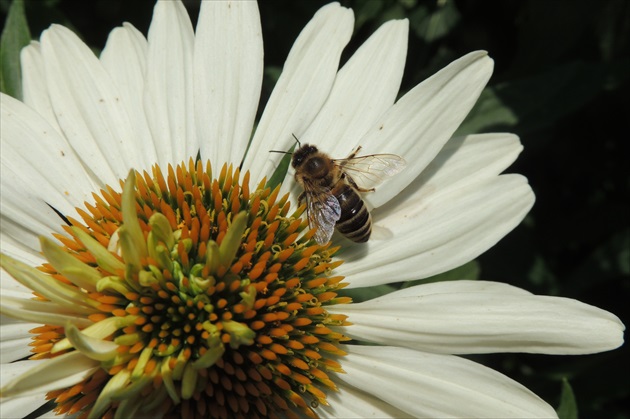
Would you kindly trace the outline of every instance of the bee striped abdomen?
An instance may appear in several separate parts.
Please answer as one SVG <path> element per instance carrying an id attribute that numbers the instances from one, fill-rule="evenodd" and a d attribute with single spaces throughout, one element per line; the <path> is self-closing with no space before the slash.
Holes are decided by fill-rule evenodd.
<path id="1" fill-rule="evenodd" d="M 339 232 L 352 241 L 360 243 L 367 242 L 371 233 L 371 216 L 364 203 L 357 191 L 345 183 L 341 183 L 335 188 L 334 195 L 338 199 L 341 209 L 341 215 L 335 226 Z"/>

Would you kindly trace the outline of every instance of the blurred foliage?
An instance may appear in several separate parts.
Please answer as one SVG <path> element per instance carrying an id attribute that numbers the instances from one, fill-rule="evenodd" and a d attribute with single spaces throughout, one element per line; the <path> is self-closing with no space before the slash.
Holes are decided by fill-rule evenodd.
<path id="1" fill-rule="evenodd" d="M 24 11 L 24 3 L 21 1 L 14 1 L 10 6 L 0 40 L 0 91 L 5 92 L 10 95 L 17 98 L 21 98 L 22 94 L 21 83 L 21 69 L 19 63 L 19 58 L 20 50 L 30 42 L 31 38 Z"/>
<path id="2" fill-rule="evenodd" d="M 406 18 L 411 22 L 408 57 L 401 95 L 446 64 L 472 50 L 485 49 L 495 61 L 495 75 L 459 132 L 472 132 L 507 130 L 519 134 L 526 149 L 510 171 L 526 175 L 537 196 L 537 204 L 523 224 L 477 261 L 432 280 L 454 279 L 454 275 L 507 282 L 540 294 L 563 295 L 612 311 L 629 324 L 630 278 L 630 151 L 627 122 L 630 112 L 630 2 L 626 0 L 528 0 L 518 1 L 486 0 L 341 0 L 341 4 L 355 10 L 355 35 L 342 56 L 344 61 L 384 20 Z M 630 418 L 626 401 L 630 396 L 630 353 L 626 346 L 617 351 L 587 356 L 561 357 L 520 354 L 500 354 L 472 357 L 516 379 L 558 408 L 561 416 L 592 418 Z M 74 29 L 96 52 L 103 48 L 109 30 L 127 20 L 147 34 L 154 0 L 91 0 L 25 0 L 25 10 L 34 38 L 51 23 L 61 23 Z M 259 3 L 263 27 L 266 66 L 261 104 L 266 102 L 294 39 L 309 19 L 326 1 L 263 0 Z M 194 20 L 200 6 L 197 0 L 184 0 Z M 0 0 L 1 22 L 5 22 L 10 0 Z M 375 289 L 377 295 L 393 288 Z"/>
<path id="3" fill-rule="evenodd" d="M 560 404 L 557 410 L 558 415 L 560 419 L 578 419 L 578 413 L 577 406 L 574 393 L 567 379 L 563 379 L 562 384 L 562 389 L 560 401 Z"/>

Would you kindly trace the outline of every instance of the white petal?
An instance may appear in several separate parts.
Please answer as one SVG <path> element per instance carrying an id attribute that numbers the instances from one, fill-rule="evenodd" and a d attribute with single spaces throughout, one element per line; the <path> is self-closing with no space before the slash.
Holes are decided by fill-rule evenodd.
<path id="1" fill-rule="evenodd" d="M 1 93 L 1 101 L 2 173 L 2 189 L 11 185 L 20 188 L 27 188 L 27 185 L 36 185 L 39 196 L 62 212 L 69 213 L 77 206 L 90 199 L 95 186 L 88 178 L 79 159 L 64 138 L 37 113 L 21 102 Z M 3 201 L 23 199 L 18 195 L 2 196 Z M 35 189 L 31 186 L 27 189 Z"/>
<path id="2" fill-rule="evenodd" d="M 77 288 L 59 281 L 51 281 L 51 276 L 41 271 L 36 268 L 19 261 L 12 259 L 6 255 L 1 255 L 0 263 L 3 269 L 10 273 L 16 279 L 24 285 L 55 303 L 59 304 L 59 308 L 64 307 L 68 307 L 70 312 L 89 314 L 99 311 L 93 307 L 99 304 L 86 296 L 88 295 Z M 34 302 L 39 303 L 42 301 L 35 301 Z M 51 307 L 56 306 L 53 303 Z"/>
<path id="3" fill-rule="evenodd" d="M 407 187 L 385 205 L 380 207 L 374 214 L 376 218 L 383 219 L 396 214 L 403 210 L 409 200 L 418 201 L 436 192 L 463 187 L 498 175 L 514 162 L 523 148 L 517 136 L 509 133 L 493 133 L 491 134 L 478 134 L 451 138 L 421 174 Z M 394 177 L 386 187 L 397 187 L 399 180 Z M 371 194 L 366 194 L 363 199 L 370 205 Z"/>
<path id="4" fill-rule="evenodd" d="M 330 404 L 329 406 L 320 405 L 316 412 L 322 417 L 327 418 L 397 418 L 395 419 L 410 417 L 410 415 L 383 401 L 369 394 L 359 390 L 343 382 L 338 383 L 339 392 L 328 393 L 327 400 Z"/>
<path id="5" fill-rule="evenodd" d="M 0 374 L 0 387 L 4 387 L 8 383 L 13 380 L 17 377 L 23 374 L 34 367 L 39 366 L 48 360 L 26 360 L 28 361 L 23 361 L 5 364 L 2 365 L 2 374 Z"/>
<path id="6" fill-rule="evenodd" d="M 149 164 L 157 162 L 157 155 L 144 110 L 144 99 L 145 77 L 147 64 L 148 44 L 146 38 L 134 27 L 128 23 L 124 23 L 122 27 L 116 28 L 110 32 L 106 45 L 100 56 L 100 61 L 117 87 L 124 107 L 132 122 L 131 127 L 137 145 L 135 151 L 137 153 L 142 153 L 143 160 Z"/>
<path id="7" fill-rule="evenodd" d="M 60 224 L 61 220 L 48 205 L 43 202 L 34 194 L 30 194 L 24 198 L 24 190 L 19 191 L 15 188 L 3 187 L 3 195 L 11 193 L 14 197 L 22 195 L 23 198 L 22 205 L 29 205 L 29 212 L 24 212 L 17 202 L 2 202 L 1 210 L 2 214 L 0 218 L 2 225 L 2 233 L 3 241 L 12 240 L 10 241 L 19 242 L 28 248 L 33 250 L 37 250 L 39 243 L 37 238 L 43 235 L 48 236 L 52 232 L 61 233 Z"/>
<path id="8" fill-rule="evenodd" d="M 62 311 L 57 304 L 46 302 L 26 299 L 12 295 L 4 289 L 0 299 L 1 302 L 0 311 L 3 315 L 20 319 L 26 322 L 38 322 L 45 318 L 48 324 L 62 326 L 69 322 L 76 325 L 78 327 L 85 328 L 93 323 L 82 315 L 77 315 L 69 311 Z"/>
<path id="9" fill-rule="evenodd" d="M 10 339 L 3 339 L 0 342 L 0 362 L 5 363 L 13 362 L 27 357 L 32 354 L 29 349 L 30 349 L 29 345 L 32 341 L 31 337 L 24 337 L 26 338 Z M 5 329 L 0 329 L 3 334 Z"/>
<path id="10" fill-rule="evenodd" d="M 89 170 L 93 171 L 97 179 L 112 185 L 127 174 L 130 167 L 149 168 L 148 163 L 144 161 L 143 154 L 138 152 L 142 146 L 134 136 L 134 132 L 121 95 L 111 78 L 98 59 L 87 46 L 72 31 L 62 26 L 54 25 L 42 34 L 42 53 L 45 61 L 48 87 L 56 117 L 68 141 L 80 156 Z"/>
<path id="11" fill-rule="evenodd" d="M 33 334 L 29 333 L 29 330 L 42 325 L 35 323 L 25 323 L 1 316 L 0 337 L 0 364 L 12 362 L 30 355 L 30 348 L 28 345 L 32 340 Z"/>
<path id="12" fill-rule="evenodd" d="M 399 211 L 406 205 L 409 198 L 413 200 L 422 200 L 438 192 L 464 188 L 474 183 L 497 176 L 516 160 L 523 148 L 517 136 L 509 133 L 494 133 L 492 134 L 478 134 L 451 138 L 430 163 L 413 182 L 385 205 L 379 208 L 377 212 L 377 217 L 385 218 Z M 395 177 L 389 186 L 394 187 L 400 186 L 398 181 Z"/>
<path id="13" fill-rule="evenodd" d="M 260 95 L 263 72 L 263 48 L 260 18 L 256 2 L 228 1 L 230 2 L 202 2 L 197 26 L 194 49 L 194 94 L 197 135 L 201 140 L 201 155 L 203 159 L 210 159 L 215 166 L 229 161 L 237 166 L 241 163 L 251 135 Z"/>
<path id="14" fill-rule="evenodd" d="M 23 242 L 16 242 L 8 236 L 4 234 L 4 226 L 5 228 L 4 220 L 2 220 L 2 225 L 3 229 L 0 233 L 0 249 L 2 253 L 31 266 L 38 266 L 45 262 L 45 258 L 41 254 L 39 243 L 35 249 L 25 246 Z"/>
<path id="15" fill-rule="evenodd" d="M 1 196 L 3 224 L 3 233 L 8 234 L 22 242 L 19 229 L 29 230 L 36 235 L 48 234 L 52 231 L 62 232 L 59 226 L 63 221 L 48 205 L 67 215 L 76 216 L 74 208 L 86 200 L 91 201 L 90 193 L 94 187 L 81 163 L 65 140 L 41 116 L 24 104 L 2 93 L 1 98 L 1 134 L 3 143 L 1 156 L 2 170 L 0 181 L 3 192 Z M 28 245 L 39 247 L 32 240 Z"/>
<path id="16" fill-rule="evenodd" d="M 338 273 L 345 276 L 351 287 L 358 287 L 423 278 L 453 269 L 473 259 L 491 247 L 506 234 L 518 225 L 533 204 L 534 198 L 526 179 L 519 175 L 505 175 L 494 178 L 484 179 L 460 187 L 456 184 L 443 190 L 423 189 L 412 192 L 411 196 L 401 196 L 396 210 L 380 218 L 375 210 L 375 224 L 390 233 L 392 238 L 383 240 L 372 239 L 365 245 L 349 247 L 341 256 L 346 262 L 337 269 Z"/>
<path id="17" fill-rule="evenodd" d="M 429 164 L 414 181 L 416 188 L 435 189 L 441 189 L 447 187 L 462 187 L 467 184 L 498 175 L 514 162 L 523 148 L 517 136 L 509 133 L 494 133 L 490 134 L 480 134 L 451 138 Z M 411 192 L 411 187 L 404 192 Z"/>
<path id="18" fill-rule="evenodd" d="M 28 396 L 71 386 L 80 382 L 93 374 L 98 367 L 99 363 L 86 357 L 79 352 L 75 351 L 50 359 L 42 360 L 42 362 L 34 361 L 23 361 L 3 365 L 2 376 L 4 380 L 9 376 L 15 376 L 10 381 L 4 383 L 1 390 L 3 397 Z M 13 366 L 10 372 L 4 370 L 9 366 Z"/>
<path id="19" fill-rule="evenodd" d="M 301 139 L 302 143 L 312 143 L 335 158 L 341 158 L 353 151 L 361 138 L 381 115 L 392 106 L 399 91 L 406 57 L 408 37 L 408 20 L 386 22 L 360 47 L 339 72 L 329 97 L 318 115 Z"/>
<path id="20" fill-rule="evenodd" d="M 20 61 L 22 73 L 23 102 L 38 112 L 57 132 L 61 133 L 61 129 L 58 124 L 51 103 L 46 80 L 46 73 L 40 45 L 38 41 L 32 41 L 30 44 L 22 49 L 20 55 Z"/>
<path id="21" fill-rule="evenodd" d="M 394 153 L 407 159 L 408 165 L 404 171 L 396 176 L 396 182 L 380 188 L 367 198 L 373 207 L 379 207 L 396 195 L 420 174 L 438 153 L 460 124 L 473 106 L 492 73 L 493 62 L 484 51 L 478 51 L 469 54 L 455 61 L 445 68 L 417 86 L 400 99 L 371 129 L 361 140 L 365 154 L 378 153 Z"/>
<path id="22" fill-rule="evenodd" d="M 243 165 L 244 169 L 250 170 L 252 179 L 260 179 L 264 176 L 270 176 L 283 155 L 276 153 L 269 153 L 269 150 L 286 150 L 296 142 L 291 135 L 301 136 L 313 120 L 328 96 L 336 75 L 342 50 L 348 42 L 352 33 L 354 20 L 352 10 L 341 7 L 338 3 L 331 3 L 321 8 L 302 31 L 296 40 L 285 62 L 282 73 L 276 84 L 258 125 Z"/>
<path id="23" fill-rule="evenodd" d="M 454 356 L 423 353 L 403 348 L 380 346 L 355 346 L 347 347 L 349 354 L 342 359 L 342 366 L 346 373 L 336 375 L 338 379 L 375 396 L 415 417 L 443 417 L 532 418 L 537 417 L 546 418 L 557 417 L 555 411 L 540 398 L 518 383 L 495 371 L 474 362 Z"/>
<path id="24" fill-rule="evenodd" d="M 519 139 L 516 135 L 509 133 L 492 133 L 490 134 L 477 134 L 460 137 L 454 137 L 450 139 L 420 175 L 403 191 L 378 210 L 377 214 L 378 218 L 384 218 L 399 211 L 408 198 L 422 188 L 427 195 L 432 191 L 441 190 L 446 188 L 459 187 L 498 175 L 513 163 L 523 149 Z M 407 181 L 403 178 L 394 177 L 387 183 L 387 188 L 398 188 L 399 184 Z M 371 209 L 374 194 L 368 193 L 363 195 L 363 199 Z"/>
<path id="25" fill-rule="evenodd" d="M 170 163 L 175 164 L 195 157 L 199 149 L 194 126 L 193 87 L 193 73 L 192 69 L 194 38 L 194 33 L 190 19 L 181 1 L 160 1 L 156 4 L 148 36 L 149 46 L 147 66 L 147 81 L 144 102 L 148 121 L 156 147 L 160 166 L 165 167 Z"/>
<path id="26" fill-rule="evenodd" d="M 0 399 L 0 411 L 3 418 L 23 418 L 27 416 L 38 408 L 46 403 L 45 392 L 41 392 L 30 396 L 13 398 L 7 399 Z"/>
<path id="27" fill-rule="evenodd" d="M 516 352 L 558 354 L 584 354 L 600 352 L 616 348 L 622 344 L 624 326 L 617 317 L 608 312 L 572 299 L 531 295 L 506 285 L 487 288 L 491 283 L 480 281 L 453 281 L 412 287 L 405 290 L 404 294 L 393 293 L 363 303 L 334 307 L 330 311 L 349 315 L 353 326 L 343 328 L 342 332 L 351 337 L 376 343 L 408 347 L 438 353 L 465 354 L 503 352 Z"/>
<path id="28" fill-rule="evenodd" d="M 2 234 L 2 246 L 1 248 L 2 254 L 7 255 L 23 262 L 31 266 L 39 266 L 43 260 L 40 256 L 38 261 L 34 263 L 30 262 L 36 259 L 31 254 L 18 246 L 14 246 L 5 234 Z M 32 295 L 32 290 L 17 281 L 3 269 L 0 269 L 0 288 L 2 292 L 8 291 L 21 294 L 22 298 L 30 298 Z M 3 219 L 3 228 L 6 222 Z"/>
<path id="29" fill-rule="evenodd" d="M 463 293 L 482 292 L 489 294 L 505 295 L 524 296 L 532 295 L 529 291 L 504 283 L 487 281 L 463 280 L 429 283 L 401 289 L 379 297 L 370 301 L 379 301 L 383 298 L 401 298 L 421 296 L 430 296 L 436 294 L 452 293 L 459 292 Z M 343 307 L 349 307 L 344 305 Z"/>

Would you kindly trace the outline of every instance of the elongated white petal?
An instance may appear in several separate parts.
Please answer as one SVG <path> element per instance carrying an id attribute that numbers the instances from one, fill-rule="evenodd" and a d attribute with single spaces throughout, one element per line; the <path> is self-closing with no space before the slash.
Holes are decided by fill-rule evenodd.
<path id="1" fill-rule="evenodd" d="M 251 172 L 251 179 L 258 179 L 270 175 L 282 157 L 279 153 L 269 153 L 269 150 L 286 150 L 295 143 L 292 134 L 300 137 L 313 120 L 328 96 L 338 70 L 341 53 L 351 37 L 354 21 L 352 10 L 341 7 L 336 3 L 331 3 L 321 8 L 302 31 L 293 46 L 284 65 L 283 70 L 268 101 L 249 148 L 243 167 Z"/>
<path id="2" fill-rule="evenodd" d="M 147 63 L 146 88 L 144 103 L 148 122 L 158 155 L 158 163 L 163 167 L 196 156 L 199 148 L 194 127 L 193 84 L 193 73 L 192 68 L 193 56 L 194 34 L 190 19 L 182 3 L 178 1 L 160 1 L 156 4 L 148 36 L 149 46 Z"/>
<path id="3" fill-rule="evenodd" d="M 157 153 L 147 121 L 144 105 L 145 76 L 147 68 L 148 41 L 135 27 L 128 23 L 124 23 L 122 27 L 116 28 L 110 32 L 106 45 L 100 56 L 100 61 L 116 86 L 125 109 L 130 118 L 135 142 L 135 152 L 143 155 L 143 160 L 150 165 L 157 161 Z"/>
<path id="4" fill-rule="evenodd" d="M 347 374 L 337 374 L 338 379 L 372 395 L 402 410 L 415 417 L 427 417 L 528 418 L 548 418 L 557 417 L 553 408 L 523 386 L 498 372 L 468 360 L 450 355 L 430 354 L 403 348 L 380 346 L 358 346 L 347 347 L 349 353 L 344 358 L 343 367 Z"/>
<path id="5" fill-rule="evenodd" d="M 484 51 L 476 51 L 457 60 L 417 86 L 396 102 L 394 106 L 373 125 L 370 130 L 360 141 L 364 148 L 364 154 L 379 153 L 393 153 L 404 157 L 408 163 L 407 167 L 396 176 L 396 184 L 380 188 L 368 198 L 372 206 L 379 207 L 396 195 L 419 175 L 438 153 L 469 112 L 492 74 L 493 62 Z"/>
<path id="6" fill-rule="evenodd" d="M 94 190 L 94 184 L 90 180 L 79 159 L 64 138 L 37 113 L 27 106 L 5 94 L 1 94 L 1 121 L 2 151 L 1 155 L 2 173 L 0 180 L 3 193 L 1 197 L 4 215 L 6 205 L 16 209 L 27 217 L 35 217 L 30 213 L 35 213 L 40 220 L 44 214 L 55 214 L 50 208 L 44 209 L 47 203 L 64 213 L 74 214 L 74 207 L 89 199 L 89 193 Z M 60 217 L 53 215 L 54 225 L 60 224 Z"/>
<path id="7" fill-rule="evenodd" d="M 242 161 L 251 135 L 259 100 L 263 73 L 263 48 L 260 18 L 256 2 L 228 1 L 230 2 L 202 2 L 197 26 L 194 49 L 194 94 L 197 135 L 200 140 L 201 157 L 213 161 L 230 162 L 238 166 Z"/>
<path id="8" fill-rule="evenodd" d="M 32 41 L 29 45 L 23 48 L 20 53 L 20 60 L 22 75 L 23 102 L 36 111 L 59 133 L 61 133 L 61 129 L 58 124 L 52 106 L 46 80 L 44 61 L 42 56 L 40 43 L 36 41 Z"/>
<path id="9" fill-rule="evenodd" d="M 386 22 L 366 41 L 339 71 L 328 99 L 311 125 L 301 138 L 302 143 L 313 143 L 334 158 L 342 158 L 351 153 L 363 136 L 373 125 L 375 120 L 393 105 L 399 90 L 405 63 L 408 39 L 408 20 Z"/>
<path id="10" fill-rule="evenodd" d="M 2 417 L 9 418 L 22 418 L 26 417 L 46 402 L 45 396 L 45 392 L 41 392 L 30 396 L 5 399 L 0 399 L 0 410 Z M 4 365 L 3 367 L 3 375 L 4 373 Z"/>
<path id="11" fill-rule="evenodd" d="M 394 212 L 399 211 L 410 197 L 418 202 L 433 194 L 457 188 L 461 189 L 476 182 L 496 176 L 505 170 L 517 157 L 523 149 L 517 136 L 507 133 L 495 133 L 491 134 L 478 134 L 451 138 L 421 174 L 402 192 L 378 210 L 377 216 L 385 218 Z M 388 186 L 396 187 L 399 182 L 396 176 Z M 368 203 L 371 195 L 367 194 L 365 199 Z"/>
<path id="12" fill-rule="evenodd" d="M 7 272 L 3 269 L 0 270 L 1 285 L 0 289 L 2 293 L 7 292 L 11 293 L 14 296 L 27 299 L 32 297 L 32 291 L 17 281 Z"/>
<path id="13" fill-rule="evenodd" d="M 389 21 L 380 27 L 355 53 L 339 72 L 328 99 L 309 128 L 300 139 L 302 144 L 308 143 L 315 144 L 319 149 L 334 158 L 344 158 L 356 149 L 357 145 L 363 146 L 362 136 L 373 126 L 375 120 L 383 115 L 393 104 L 400 86 L 406 57 L 408 32 L 408 20 Z M 303 188 L 295 182 L 287 182 L 283 187 L 283 192 L 290 191 L 292 198 L 296 201 Z M 389 152 L 382 148 L 375 151 L 379 153 Z M 361 155 L 370 154 L 362 150 Z"/>
<path id="14" fill-rule="evenodd" d="M 40 325 L 36 323 L 28 323 L 17 321 L 1 316 L 0 337 L 0 364 L 12 362 L 30 355 L 29 344 L 33 335 L 28 331 Z"/>
<path id="15" fill-rule="evenodd" d="M 468 183 L 478 181 L 479 179 L 497 176 L 513 163 L 523 149 L 518 137 L 509 133 L 493 133 L 491 134 L 478 134 L 451 138 L 437 155 L 414 182 L 418 182 L 420 187 L 431 188 L 442 188 L 446 186 L 452 187 L 456 184 L 459 188 Z"/>
<path id="16" fill-rule="evenodd" d="M 498 175 L 513 163 L 523 148 L 517 136 L 509 133 L 493 133 L 491 134 L 478 134 L 451 138 L 421 174 L 406 189 L 383 206 L 379 208 L 378 217 L 384 217 L 401 209 L 402 203 L 406 198 L 417 193 L 429 195 L 433 192 L 455 187 L 461 188 L 468 184 Z M 397 187 L 398 182 L 406 181 L 395 176 L 387 185 L 387 187 Z M 371 208 L 372 194 L 365 194 L 364 199 Z"/>
<path id="17" fill-rule="evenodd" d="M 420 286 L 415 286 L 398 290 L 371 300 L 375 302 L 379 301 L 383 298 L 401 298 L 423 296 L 430 296 L 436 294 L 453 293 L 457 292 L 466 293 L 482 292 L 488 294 L 504 295 L 525 296 L 533 295 L 528 291 L 505 283 L 486 281 L 460 280 L 455 281 L 447 281 L 423 284 Z"/>
<path id="18" fill-rule="evenodd" d="M 32 360 L 28 361 L 23 361 L 6 364 L 2 364 L 2 374 L 0 374 L 0 388 L 4 388 L 4 386 L 29 370 L 34 367 L 38 366 L 47 361 L 48 360 Z"/>
<path id="19" fill-rule="evenodd" d="M 16 241 L 2 231 L 0 234 L 0 248 L 2 253 L 21 261 L 31 266 L 38 266 L 45 262 L 45 258 L 41 254 L 41 250 L 38 248 L 34 249 L 24 245 L 23 242 Z M 4 231 L 5 221 L 2 218 L 2 226 Z"/>
<path id="20" fill-rule="evenodd" d="M 63 221 L 54 210 L 37 196 L 34 191 L 31 195 L 30 191 L 23 189 L 18 190 L 17 186 L 11 185 L 9 186 L 3 186 L 2 193 L 8 195 L 25 197 L 22 202 L 18 202 L 11 200 L 2 201 L 2 214 L 0 218 L 2 225 L 2 231 L 3 241 L 11 241 L 19 243 L 21 248 L 25 250 L 28 249 L 33 252 L 38 251 L 38 237 L 44 235 L 48 235 L 52 232 L 62 233 L 61 225 Z M 24 205 L 33 204 L 29 207 L 29 211 L 24 211 Z"/>
<path id="21" fill-rule="evenodd" d="M 99 363 L 86 357 L 79 352 L 74 351 L 51 359 L 42 360 L 45 362 L 29 361 L 23 361 L 16 363 L 27 368 L 25 371 L 21 372 L 8 382 L 1 387 L 0 391 L 2 397 L 23 397 L 62 388 L 69 387 L 83 380 L 91 375 L 98 367 Z M 3 364 L 3 378 L 5 375 L 4 368 L 7 366 Z"/>
<path id="22" fill-rule="evenodd" d="M 46 403 L 46 391 L 42 391 L 28 396 L 18 397 L 0 398 L 0 410 L 2 418 L 20 418 L 25 417 L 32 412 L 39 408 Z M 33 367 L 47 361 L 45 360 L 39 360 L 35 361 L 24 361 L 11 363 L 2 365 L 2 374 L 0 374 L 0 387 L 2 387 L 11 380 Z"/>
<path id="23" fill-rule="evenodd" d="M 8 291 L 4 291 L 0 297 L 1 304 L 0 307 L 0 313 L 7 316 L 27 322 L 41 322 L 44 318 L 47 323 L 53 325 L 64 325 L 69 322 L 81 328 L 84 328 L 94 323 L 83 316 L 69 310 L 63 310 L 56 304 L 47 302 L 24 299 L 22 296 L 18 297 L 9 294 Z"/>
<path id="24" fill-rule="evenodd" d="M 13 362 L 17 360 L 25 358 L 32 354 L 29 350 L 29 345 L 32 341 L 31 336 L 26 337 L 16 338 L 12 339 L 3 337 L 0 341 L 0 363 L 6 363 Z M 5 327 L 0 328 L 0 333 L 6 333 Z"/>
<path id="25" fill-rule="evenodd" d="M 8 272 L 17 280 L 21 283 L 34 291 L 46 296 L 52 302 L 59 304 L 59 307 L 67 307 L 77 313 L 87 314 L 96 312 L 95 306 L 99 304 L 88 297 L 76 287 L 64 283 L 60 281 L 53 281 L 50 276 L 35 268 L 13 259 L 6 255 L 0 254 L 0 261 L 2 268 Z"/>
<path id="26" fill-rule="evenodd" d="M 24 242 L 18 242 L 3 231 L 0 234 L 0 248 L 3 254 L 7 255 L 14 259 L 22 261 L 28 265 L 33 266 L 40 266 L 45 260 L 41 255 L 39 249 L 35 249 L 25 245 Z M 30 296 L 33 291 L 21 284 L 12 277 L 4 270 L 0 270 L 1 279 L 0 286 L 0 290 L 8 290 L 17 291 Z M 4 230 L 5 226 L 12 223 L 4 217 L 0 217 L 0 221 Z M 15 230 L 20 233 L 18 236 L 24 236 L 23 231 L 19 226 L 14 226 Z"/>
<path id="27" fill-rule="evenodd" d="M 96 175 L 96 179 L 108 184 L 113 184 L 125 175 L 129 167 L 149 168 L 137 140 L 121 94 L 102 64 L 89 48 L 72 31 L 62 26 L 54 25 L 44 32 L 41 39 L 43 56 L 46 64 L 46 74 L 53 107 L 58 121 L 67 139 L 74 149 L 81 157 L 86 167 Z"/>
<path id="28" fill-rule="evenodd" d="M 338 383 L 339 391 L 328 395 L 327 399 L 330 404 L 329 406 L 320 405 L 316 412 L 323 418 L 356 418 L 360 419 L 367 418 L 406 418 L 411 416 L 388 403 L 378 398 L 357 389 L 346 383 L 342 382 Z"/>
<path id="29" fill-rule="evenodd" d="M 410 196 L 400 197 L 397 210 L 379 218 L 378 211 L 374 212 L 375 224 L 390 233 L 392 240 L 371 239 L 366 245 L 351 247 L 341 255 L 346 262 L 337 271 L 345 276 L 351 287 L 358 287 L 423 278 L 455 268 L 473 259 L 492 246 L 520 222 L 533 204 L 534 198 L 526 179 L 519 175 L 505 175 L 494 178 L 482 179 L 475 183 L 438 190 L 412 192 Z M 363 256 L 369 253 L 369 259 Z"/>
<path id="30" fill-rule="evenodd" d="M 438 283 L 427 286 L 421 285 L 406 289 L 403 297 L 394 293 L 373 300 L 341 307 L 332 307 L 330 312 L 344 312 L 354 326 L 342 328 L 344 333 L 351 337 L 376 343 L 408 347 L 438 353 L 465 354 L 501 352 L 518 352 L 556 354 L 587 354 L 614 349 L 622 344 L 624 326 L 617 317 L 608 312 L 572 299 L 534 295 L 506 290 L 515 287 L 503 286 L 489 292 L 485 289 L 488 283 L 481 281 L 454 281 Z M 430 288 L 430 294 L 424 288 Z"/>

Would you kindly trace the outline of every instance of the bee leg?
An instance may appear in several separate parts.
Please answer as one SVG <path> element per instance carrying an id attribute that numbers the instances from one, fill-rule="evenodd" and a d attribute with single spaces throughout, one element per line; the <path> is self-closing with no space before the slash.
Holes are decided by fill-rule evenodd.
<path id="1" fill-rule="evenodd" d="M 351 159 L 355 157 L 361 149 L 363 147 L 360 145 L 345 159 Z"/>
<path id="2" fill-rule="evenodd" d="M 375 188 L 366 189 L 366 188 L 359 187 L 357 184 L 348 173 L 344 173 L 344 177 L 350 185 L 358 191 L 361 192 L 371 192 L 375 191 Z"/>
<path id="3" fill-rule="evenodd" d="M 306 193 L 304 190 L 298 197 L 298 206 L 301 206 L 303 202 L 306 195 Z"/>

